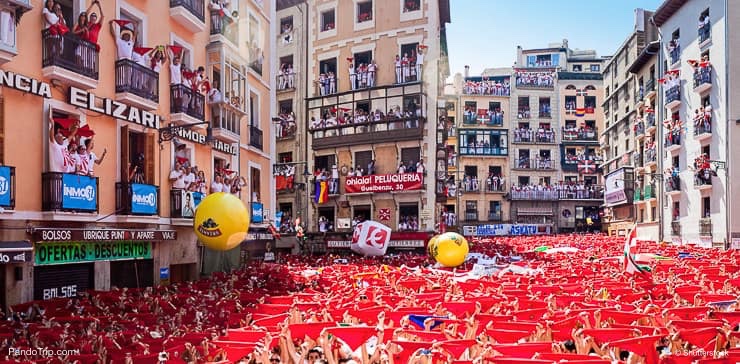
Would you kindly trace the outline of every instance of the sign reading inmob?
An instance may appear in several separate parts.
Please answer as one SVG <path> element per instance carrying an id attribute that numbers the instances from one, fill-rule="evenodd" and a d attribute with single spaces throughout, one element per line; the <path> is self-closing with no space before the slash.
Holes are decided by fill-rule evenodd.
<path id="1" fill-rule="evenodd" d="M 93 211 L 97 210 L 97 179 L 92 177 L 73 174 L 63 174 L 62 177 L 63 186 L 62 191 L 62 208 L 69 209 Z"/>
<path id="2" fill-rule="evenodd" d="M 157 213 L 157 204 L 158 200 L 157 195 L 157 190 L 156 186 L 144 184 L 131 184 L 131 212 L 135 214 L 148 214 L 152 215 Z"/>
<path id="3" fill-rule="evenodd" d="M 10 167 L 4 166 L 0 166 L 0 206 L 10 206 L 11 200 L 11 188 L 10 184 L 11 178 L 11 171 Z"/>
<path id="4" fill-rule="evenodd" d="M 69 242 L 35 243 L 35 265 L 42 265 L 69 263 L 88 262 L 104 260 L 149 259 L 152 257 L 151 242 L 116 241 L 114 242 L 95 243 L 89 242 Z"/>

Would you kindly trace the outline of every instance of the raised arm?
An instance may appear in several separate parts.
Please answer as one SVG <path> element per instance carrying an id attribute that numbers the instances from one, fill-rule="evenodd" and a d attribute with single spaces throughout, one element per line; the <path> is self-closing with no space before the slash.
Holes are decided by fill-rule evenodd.
<path id="1" fill-rule="evenodd" d="M 100 17 L 99 22 L 102 23 L 104 22 L 105 18 L 102 7 L 100 4 L 99 0 L 96 0 L 92 3 L 97 5 L 100 15 Z M 91 6 L 92 8 L 92 5 Z M 88 12 L 89 14 L 89 11 Z"/>
<path id="2" fill-rule="evenodd" d="M 116 33 L 116 31 L 113 24 L 114 24 L 114 21 L 112 20 L 110 20 L 109 23 L 110 32 L 113 37 L 116 38 L 118 37 Z"/>

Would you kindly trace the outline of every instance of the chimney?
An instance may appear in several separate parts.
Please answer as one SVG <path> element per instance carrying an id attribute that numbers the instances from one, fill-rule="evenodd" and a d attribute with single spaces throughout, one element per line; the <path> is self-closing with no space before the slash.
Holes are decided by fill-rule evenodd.
<path id="1" fill-rule="evenodd" d="M 470 67 L 469 65 L 465 65 L 465 69 L 464 74 L 465 79 L 469 78 L 469 71 Z"/>

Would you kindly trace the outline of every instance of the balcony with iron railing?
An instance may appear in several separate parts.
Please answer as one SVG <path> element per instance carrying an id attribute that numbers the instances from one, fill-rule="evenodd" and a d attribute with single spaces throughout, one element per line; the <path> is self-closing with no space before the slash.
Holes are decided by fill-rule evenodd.
<path id="1" fill-rule="evenodd" d="M 644 165 L 647 167 L 657 163 L 657 154 L 656 149 L 657 148 L 653 147 L 651 148 L 647 148 L 645 149 L 644 158 Z"/>
<path id="2" fill-rule="evenodd" d="M 644 166 L 643 163 L 643 156 L 638 152 L 633 152 L 632 155 L 632 160 L 633 166 L 637 168 L 641 168 Z"/>
<path id="3" fill-rule="evenodd" d="M 198 33 L 206 30 L 205 19 L 205 0 L 170 0 L 170 17 L 190 31 L 194 33 Z"/>
<path id="4" fill-rule="evenodd" d="M 704 171 L 700 169 L 694 177 L 694 187 L 700 190 L 707 189 L 711 189 L 712 183 L 712 174 L 711 170 Z"/>
<path id="5" fill-rule="evenodd" d="M 468 209 L 466 210 L 465 211 L 465 216 L 464 214 L 465 220 L 465 221 L 474 222 L 474 221 L 478 221 L 478 211 L 476 210 Z"/>
<path id="6" fill-rule="evenodd" d="M 694 129 L 693 134 L 696 139 L 702 140 L 707 139 L 711 139 L 712 135 L 712 131 L 711 114 L 707 115 L 700 116 L 697 120 L 694 121 Z"/>
<path id="7" fill-rule="evenodd" d="M 680 131 L 669 131 L 664 138 L 664 146 L 667 151 L 671 152 L 681 148 L 682 136 Z"/>
<path id="8" fill-rule="evenodd" d="M 240 127 L 241 113 L 236 108 L 230 107 L 228 104 L 222 103 L 220 104 L 211 104 L 211 133 L 214 138 L 225 141 L 229 143 L 240 143 Z"/>
<path id="9" fill-rule="evenodd" d="M 665 178 L 666 183 L 665 181 L 666 192 L 669 194 L 680 193 L 681 191 L 681 181 L 680 176 L 676 175 L 672 175 Z"/>
<path id="10" fill-rule="evenodd" d="M 547 72 L 516 72 L 516 87 L 522 89 L 526 88 L 533 89 L 553 89 L 554 85 L 555 77 Z"/>
<path id="11" fill-rule="evenodd" d="M 681 225 L 680 221 L 672 221 L 671 224 L 671 233 L 673 236 L 680 237 L 681 235 Z"/>
<path id="12" fill-rule="evenodd" d="M 296 72 L 291 72 L 289 73 L 281 73 L 276 76 L 277 80 L 276 79 L 277 90 L 278 92 L 287 91 L 294 91 L 296 82 Z"/>
<path id="13" fill-rule="evenodd" d="M 132 104 L 145 110 L 154 110 L 158 108 L 159 100 L 159 73 L 147 67 L 141 65 L 130 59 L 121 59 L 115 62 L 115 78 L 116 100 L 125 103 Z"/>
<path id="14" fill-rule="evenodd" d="M 693 76 L 693 90 L 698 93 L 703 93 L 711 89 L 712 85 L 712 69 L 711 65 L 707 65 L 703 66 L 697 66 L 694 71 Z"/>
<path id="15" fill-rule="evenodd" d="M 673 109 L 679 106 L 681 102 L 681 90 L 680 85 L 674 85 L 667 89 L 665 93 L 665 107 L 669 109 Z"/>
<path id="16" fill-rule="evenodd" d="M 472 156 L 493 156 L 506 157 L 508 154 L 508 147 L 502 147 L 499 145 L 490 145 L 486 142 L 479 142 L 476 144 L 468 144 L 467 140 L 462 140 L 458 148 L 461 155 Z"/>
<path id="17" fill-rule="evenodd" d="M 713 227 L 711 218 L 703 218 L 699 220 L 700 230 L 700 235 L 703 236 L 707 236 L 711 237 L 713 234 Z"/>
<path id="18" fill-rule="evenodd" d="M 563 143 L 581 142 L 594 143 L 598 143 L 598 129 L 589 127 L 585 128 L 563 127 L 562 130 L 562 139 Z"/>
<path id="19" fill-rule="evenodd" d="M 603 186 L 595 186 L 597 185 L 585 186 L 560 186 L 557 188 L 545 189 L 539 190 L 535 188 L 527 190 L 519 190 L 513 187 L 508 196 L 512 200 L 525 200 L 546 201 L 569 200 L 603 200 L 604 195 Z"/>
<path id="20" fill-rule="evenodd" d="M 533 159 L 525 158 L 520 158 L 515 160 L 514 169 L 520 169 L 525 170 L 529 169 L 542 170 L 553 170 L 555 167 L 555 161 L 549 158 L 537 158 Z"/>
<path id="21" fill-rule="evenodd" d="M 635 124 L 634 129 L 635 135 L 638 140 L 644 138 L 646 127 L 645 129 L 645 124 L 643 121 L 639 121 Z"/>
<path id="22" fill-rule="evenodd" d="M 132 183 L 120 182 L 115 183 L 116 209 L 116 214 L 121 215 L 133 215 L 152 216 L 159 215 L 159 187 L 153 185 Z"/>
<path id="23" fill-rule="evenodd" d="M 423 137 L 425 118 L 421 117 L 395 118 L 391 117 L 378 121 L 374 121 L 358 122 L 322 128 L 311 129 L 313 149 L 321 149 L 364 144 L 390 143 L 394 143 L 402 141 L 419 140 Z"/>
<path id="24" fill-rule="evenodd" d="M 645 114 L 645 118 L 646 132 L 650 132 L 654 131 L 657 125 L 656 122 L 655 113 L 653 112 L 646 112 Z"/>
<path id="25" fill-rule="evenodd" d="M 707 41 L 711 39 L 711 25 L 708 21 L 698 28 L 698 33 L 699 43 L 702 44 Z"/>
<path id="26" fill-rule="evenodd" d="M 16 185 L 16 176 L 15 167 L 12 166 L 0 165 L 0 209 L 11 210 L 15 209 Z"/>
<path id="27" fill-rule="evenodd" d="M 644 88 L 645 96 L 646 97 L 651 97 L 656 91 L 656 80 L 653 78 L 649 78 L 645 84 Z"/>
<path id="28" fill-rule="evenodd" d="M 203 122 L 205 118 L 205 96 L 191 87 L 182 84 L 174 85 L 170 85 L 170 118 L 173 123 L 190 124 Z"/>
<path id="29" fill-rule="evenodd" d="M 45 78 L 57 79 L 84 89 L 92 89 L 97 88 L 99 76 L 99 53 L 97 45 L 79 37 L 70 32 L 62 35 L 52 28 L 42 30 L 42 73 Z"/>
<path id="30" fill-rule="evenodd" d="M 250 136 L 249 145 L 256 148 L 260 150 L 263 150 L 263 131 L 259 128 L 253 125 L 250 125 L 249 130 L 250 128 Z"/>
<path id="31" fill-rule="evenodd" d="M 552 118 L 551 111 L 542 111 L 542 109 L 539 113 L 539 117 L 542 118 Z"/>
<path id="32" fill-rule="evenodd" d="M 99 200 L 98 196 L 99 186 L 98 178 L 80 175 L 54 172 L 44 172 L 42 175 L 42 183 L 41 187 L 42 191 L 42 211 L 81 212 L 94 213 L 98 213 Z"/>
<path id="33" fill-rule="evenodd" d="M 531 129 L 518 128 L 513 130 L 512 131 L 512 142 L 519 144 L 551 144 L 556 143 L 556 136 L 554 130 L 550 129 L 535 130 Z"/>
<path id="34" fill-rule="evenodd" d="M 633 203 L 636 204 L 640 204 L 644 202 L 642 191 L 638 188 L 637 187 L 634 191 L 633 196 Z"/>
<path id="35" fill-rule="evenodd" d="M 351 90 L 358 90 L 370 88 L 375 87 L 377 80 L 376 75 L 376 71 L 364 71 L 350 74 L 348 79 Z"/>
<path id="36" fill-rule="evenodd" d="M 170 218 L 187 219 L 193 219 L 196 205 L 204 196 L 202 193 L 183 190 L 181 189 L 170 189 Z"/>
<path id="37" fill-rule="evenodd" d="M 489 211 L 488 216 L 488 221 L 493 222 L 501 222 L 503 219 L 503 215 L 501 211 L 500 210 L 498 211 Z"/>
<path id="38" fill-rule="evenodd" d="M 504 181 L 499 180 L 487 179 L 486 181 L 486 185 L 485 192 L 488 193 L 502 193 L 506 192 L 506 186 Z"/>
<path id="39" fill-rule="evenodd" d="M 669 50 L 669 53 L 670 65 L 674 65 L 680 62 L 681 54 L 681 49 L 680 44 L 676 44 L 674 48 Z"/>
<path id="40" fill-rule="evenodd" d="M 649 185 L 644 186 L 643 192 L 643 196 L 645 200 L 650 200 L 656 198 L 655 191 L 655 187 L 651 184 L 647 184 Z"/>

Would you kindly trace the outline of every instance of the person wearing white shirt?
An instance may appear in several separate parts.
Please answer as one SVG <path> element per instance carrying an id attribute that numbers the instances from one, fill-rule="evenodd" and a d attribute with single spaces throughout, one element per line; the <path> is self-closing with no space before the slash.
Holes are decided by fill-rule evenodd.
<path id="1" fill-rule="evenodd" d="M 183 188 L 187 189 L 191 189 L 192 186 L 196 179 L 195 175 L 192 171 L 191 167 L 186 167 L 183 176 L 183 180 L 185 187 Z"/>
<path id="2" fill-rule="evenodd" d="M 76 123 L 70 127 L 70 134 L 68 138 L 65 138 L 61 132 L 61 127 L 57 127 L 53 119 L 50 120 L 49 139 L 49 172 L 65 173 L 67 170 L 69 140 L 73 140 L 76 135 L 78 126 Z"/>
<path id="3" fill-rule="evenodd" d="M 423 159 L 420 159 L 416 164 L 416 172 L 419 173 L 424 174 L 425 172 L 425 168 L 424 164 Z"/>
<path id="4" fill-rule="evenodd" d="M 171 172 L 169 178 L 172 184 L 172 188 L 177 189 L 186 189 L 187 186 L 185 182 L 185 175 L 182 166 L 176 162 L 175 167 Z"/>
<path id="5" fill-rule="evenodd" d="M 134 29 L 128 24 L 125 26 L 120 26 L 119 34 L 118 35 L 113 25 L 116 21 L 113 20 L 109 21 L 110 27 L 110 31 L 114 38 L 116 42 L 117 52 L 117 60 L 126 59 L 132 59 L 134 44 L 135 29 Z"/>
<path id="6" fill-rule="evenodd" d="M 406 169 L 405 165 L 401 162 L 398 168 L 398 173 L 401 174 L 406 173 Z"/>
<path id="7" fill-rule="evenodd" d="M 94 146 L 94 142 L 92 138 L 89 138 L 84 141 L 84 145 L 86 146 L 89 160 L 89 172 L 91 176 L 94 176 L 94 168 L 95 164 L 100 165 L 103 161 L 107 153 L 107 149 L 104 148 L 103 154 L 99 157 L 95 154 L 93 150 Z"/>
<path id="8" fill-rule="evenodd" d="M 421 80 L 422 74 L 423 65 L 424 57 L 423 51 L 424 50 L 420 49 L 419 50 L 416 57 L 416 65 L 415 63 L 416 70 L 416 74 L 417 80 Z"/>
<path id="9" fill-rule="evenodd" d="M 330 182 L 330 194 L 336 194 L 338 193 L 339 173 L 336 164 L 332 166 L 332 178 Z"/>
<path id="10" fill-rule="evenodd" d="M 212 184 L 211 185 L 211 193 L 226 192 L 225 189 L 226 188 L 224 184 L 223 183 L 223 179 L 221 175 L 217 173 Z"/>
<path id="11" fill-rule="evenodd" d="M 351 62 L 348 69 L 351 88 L 351 90 L 355 90 L 357 88 L 356 81 L 357 80 L 355 67 Z"/>

